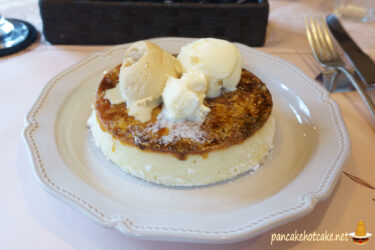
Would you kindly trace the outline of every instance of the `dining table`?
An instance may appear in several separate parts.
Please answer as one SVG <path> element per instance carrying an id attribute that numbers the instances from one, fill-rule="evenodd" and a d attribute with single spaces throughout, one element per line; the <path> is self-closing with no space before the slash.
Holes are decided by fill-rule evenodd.
<path id="1" fill-rule="evenodd" d="M 0 249 L 8 250 L 13 249 L 88 249 L 92 250 L 117 249 L 158 249 L 162 250 L 173 249 L 299 249 L 375 249 L 375 236 L 371 237 L 366 245 L 356 246 L 348 235 L 344 241 L 306 240 L 297 241 L 276 240 L 276 236 L 298 233 L 330 233 L 337 234 L 354 232 L 359 220 L 364 220 L 367 232 L 375 234 L 375 121 L 358 93 L 354 91 L 329 94 L 339 106 L 351 141 L 351 152 L 347 158 L 335 187 L 327 198 L 317 203 L 310 213 L 244 241 L 221 244 L 144 240 L 125 235 L 115 230 L 99 225 L 69 206 L 47 193 L 38 182 L 34 175 L 30 158 L 22 133 L 25 126 L 25 117 L 47 82 L 57 74 L 93 53 L 106 49 L 110 45 L 53 45 L 46 40 L 42 32 L 42 23 L 37 0 L 0 0 L 0 13 L 7 18 L 18 18 L 29 22 L 34 25 L 40 34 L 36 42 L 23 51 L 0 58 L 0 131 L 0 155 L 2 162 L 0 169 L 0 227 Z M 282 58 L 296 66 L 313 80 L 323 69 L 314 58 L 306 36 L 304 21 L 305 16 L 325 15 L 333 12 L 335 1 L 325 0 L 269 0 L 270 10 L 265 45 L 254 49 Z M 375 20 L 370 20 L 364 23 L 342 20 L 343 25 L 362 50 L 375 60 Z M 375 90 L 368 90 L 369 97 L 375 102 Z"/>

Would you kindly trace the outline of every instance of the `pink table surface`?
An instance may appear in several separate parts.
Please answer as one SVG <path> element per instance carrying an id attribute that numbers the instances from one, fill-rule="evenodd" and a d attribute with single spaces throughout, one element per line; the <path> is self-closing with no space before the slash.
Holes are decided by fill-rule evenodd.
<path id="1" fill-rule="evenodd" d="M 0 125 L 0 137 L 2 141 L 0 148 L 2 163 L 0 170 L 0 226 L 0 249 L 158 249 L 338 249 L 354 249 L 358 247 L 351 242 L 277 242 L 271 247 L 270 242 L 272 233 L 294 233 L 294 231 L 312 233 L 334 233 L 353 232 L 359 219 L 364 219 L 368 232 L 375 233 L 375 191 L 356 183 L 343 174 L 329 199 L 317 204 L 312 212 L 301 218 L 246 241 L 230 244 L 218 245 L 147 241 L 135 239 L 125 236 L 116 231 L 98 225 L 45 192 L 34 177 L 31 167 L 31 163 L 21 134 L 24 126 L 24 118 L 45 84 L 55 75 L 88 55 L 106 47 L 72 46 L 52 46 L 42 40 L 25 51 L 0 59 L 0 113 L 2 117 Z M 271 13 L 266 46 L 261 50 L 280 57 L 294 64 L 311 77 L 315 77 L 321 70 L 313 58 L 304 35 L 302 19 L 303 13 L 328 12 L 332 6 L 331 1 L 275 1 L 271 1 Z M 343 170 L 361 178 L 375 186 L 375 123 L 359 96 L 356 92 L 331 94 L 333 98 L 339 104 L 352 141 L 352 152 Z M 359 24 L 345 22 L 345 26 L 354 34 L 357 41 L 371 57 L 375 59 L 375 23 Z M 22 18 L 14 8 L 21 5 L 21 1 L 13 1 L 1 0 L 0 4 L 9 16 Z M 375 249 L 375 238 L 370 238 L 369 244 L 359 247 L 363 249 Z M 24 1 L 25 9 L 35 6 L 36 1 Z M 375 91 L 370 91 L 371 98 L 375 101 Z M 37 20 L 31 19 L 36 26 L 40 25 Z M 290 12 L 295 14 L 292 19 Z"/>

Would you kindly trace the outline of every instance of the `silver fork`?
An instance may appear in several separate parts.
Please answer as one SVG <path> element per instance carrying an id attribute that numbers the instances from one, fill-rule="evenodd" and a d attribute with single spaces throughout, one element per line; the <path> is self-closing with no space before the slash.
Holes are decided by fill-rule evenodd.
<path id="1" fill-rule="evenodd" d="M 345 68 L 345 64 L 337 52 L 332 42 L 328 29 L 322 16 L 317 17 L 305 17 L 305 24 L 307 36 L 308 40 L 314 56 L 317 61 L 325 68 L 329 70 L 338 70 L 344 73 L 353 86 L 358 92 L 362 98 L 372 115 L 375 120 L 375 105 L 367 94 L 365 90 L 359 82 L 357 82 L 350 72 Z M 333 90 L 336 86 L 331 86 Z"/>

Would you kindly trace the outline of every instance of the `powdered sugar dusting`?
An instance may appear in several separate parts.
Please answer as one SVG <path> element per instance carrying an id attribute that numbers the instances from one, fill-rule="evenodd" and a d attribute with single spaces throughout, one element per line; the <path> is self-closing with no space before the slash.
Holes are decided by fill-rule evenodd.
<path id="1" fill-rule="evenodd" d="M 203 143 L 205 140 L 205 133 L 200 129 L 200 124 L 190 121 L 173 121 L 165 118 L 162 111 L 158 116 L 156 121 L 153 125 L 146 128 L 145 132 L 157 133 L 161 129 L 166 128 L 170 131 L 167 135 L 163 135 L 160 139 L 159 143 L 163 144 L 167 144 L 181 139 L 189 139 L 198 142 Z"/>

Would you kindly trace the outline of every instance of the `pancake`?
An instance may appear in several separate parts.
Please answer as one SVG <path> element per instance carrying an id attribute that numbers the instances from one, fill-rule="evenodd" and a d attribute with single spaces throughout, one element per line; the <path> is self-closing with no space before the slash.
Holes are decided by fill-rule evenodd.
<path id="1" fill-rule="evenodd" d="M 183 128 L 176 126 L 172 129 L 158 124 L 158 116 L 161 112 L 162 106 L 155 108 L 152 113 L 152 119 L 146 123 L 142 123 L 133 117 L 128 115 L 126 104 L 124 103 L 112 105 L 109 100 L 104 98 L 105 91 L 115 87 L 118 83 L 118 78 L 120 65 L 105 75 L 98 89 L 96 98 L 95 107 L 99 122 L 103 130 L 107 131 L 124 144 L 134 146 L 144 150 L 172 154 L 182 160 L 186 159 L 187 155 L 198 154 L 202 155 L 215 150 L 223 149 L 242 142 L 255 133 L 261 128 L 270 116 L 272 108 L 272 100 L 271 95 L 263 82 L 258 78 L 243 68 L 240 82 L 237 87 L 237 90 L 224 93 L 218 97 L 204 100 L 204 105 L 211 109 L 202 125 L 197 129 L 193 123 L 185 122 Z M 189 136 L 178 136 L 185 131 L 177 131 L 182 130 L 199 131 L 196 133 L 190 133 Z"/>
<path id="2" fill-rule="evenodd" d="M 234 177 L 259 165 L 272 147 L 275 128 L 275 121 L 271 114 L 273 105 L 271 95 L 264 83 L 259 78 L 243 68 L 240 81 L 235 91 L 227 92 L 215 98 L 206 98 L 203 104 L 211 109 L 202 125 L 189 122 L 170 123 L 163 119 L 161 105 L 153 110 L 151 120 L 143 123 L 128 115 L 126 103 L 114 104 L 104 98 L 106 90 L 113 88 L 117 85 L 120 66 L 118 66 L 106 74 L 100 84 L 97 93 L 93 112 L 88 122 L 95 143 L 102 151 L 107 158 L 128 173 L 147 181 L 170 186 L 193 186 L 210 184 Z"/>

